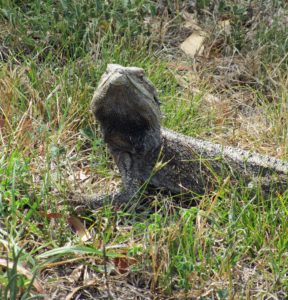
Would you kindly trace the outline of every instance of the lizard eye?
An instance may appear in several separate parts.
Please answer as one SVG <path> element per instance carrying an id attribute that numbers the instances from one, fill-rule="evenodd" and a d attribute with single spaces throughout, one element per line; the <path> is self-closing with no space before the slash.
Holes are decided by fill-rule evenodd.
<path id="1" fill-rule="evenodd" d="M 145 75 L 143 70 L 140 70 L 137 75 L 140 79 L 143 79 L 144 75 Z"/>

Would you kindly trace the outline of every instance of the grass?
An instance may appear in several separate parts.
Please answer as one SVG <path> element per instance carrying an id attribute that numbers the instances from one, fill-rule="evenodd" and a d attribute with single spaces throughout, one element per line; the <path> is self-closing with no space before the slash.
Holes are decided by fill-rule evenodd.
<path id="1" fill-rule="evenodd" d="M 216 8 L 211 1 L 195 1 L 199 26 L 209 33 L 203 55 L 193 59 L 187 58 L 171 45 L 180 43 L 184 33 L 182 13 L 184 1 L 169 1 L 168 11 L 157 10 L 157 1 L 140 0 L 126 1 L 20 1 L 1 0 L 0 5 L 0 139 L 1 147 L 0 170 L 0 299 L 28 299 L 33 296 L 41 298 L 41 294 L 54 295 L 55 299 L 66 298 L 68 289 L 88 300 L 103 294 L 111 298 L 116 289 L 119 297 L 134 297 L 132 284 L 143 297 L 175 299 L 229 299 L 286 299 L 288 292 L 287 272 L 288 226 L 288 193 L 264 199 L 260 189 L 249 193 L 243 184 L 241 191 L 227 182 L 212 193 L 199 197 L 197 207 L 185 207 L 168 196 L 151 194 L 151 204 L 133 211 L 116 211 L 109 206 L 92 212 L 79 213 L 68 203 L 72 192 L 109 192 L 119 186 L 119 176 L 101 138 L 98 127 L 89 112 L 90 100 L 107 63 L 142 66 L 159 91 L 162 103 L 163 125 L 183 133 L 272 155 L 287 160 L 288 156 L 287 139 L 288 121 L 287 104 L 287 38 L 286 30 L 287 6 L 284 1 L 252 1 L 250 7 L 247 1 L 220 1 Z M 231 32 L 225 32 L 219 24 L 224 20 L 230 20 Z"/>

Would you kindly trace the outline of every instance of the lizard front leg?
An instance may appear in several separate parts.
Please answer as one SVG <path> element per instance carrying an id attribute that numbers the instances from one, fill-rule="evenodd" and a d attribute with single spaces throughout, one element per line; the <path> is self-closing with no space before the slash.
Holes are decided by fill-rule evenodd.
<path id="1" fill-rule="evenodd" d="M 123 190 L 115 192 L 109 195 L 77 195 L 72 198 L 71 202 L 75 204 L 79 204 L 91 208 L 98 208 L 108 203 L 111 203 L 115 205 L 122 205 L 127 203 L 134 198 L 134 199 L 138 196 L 141 189 L 142 182 L 137 178 L 137 172 L 134 171 L 134 167 L 133 158 L 131 154 L 127 152 L 120 152 L 114 153 L 111 151 L 114 159 L 118 167 L 120 172 L 123 185 Z"/>

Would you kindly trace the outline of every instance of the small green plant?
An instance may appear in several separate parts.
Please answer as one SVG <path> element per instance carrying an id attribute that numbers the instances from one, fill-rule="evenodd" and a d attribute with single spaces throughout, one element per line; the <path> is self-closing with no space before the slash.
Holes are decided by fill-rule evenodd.
<path id="1" fill-rule="evenodd" d="M 205 9 L 211 4 L 211 1 L 209 0 L 197 0 L 196 2 L 196 6 L 198 10 Z"/>
<path id="2" fill-rule="evenodd" d="M 20 261 L 23 256 L 23 249 L 19 249 L 15 244 L 11 251 L 11 258 L 5 258 L 7 259 L 0 258 L 0 268 L 6 270 L 1 274 L 0 272 L 0 287 L 2 287 L 0 291 L 0 300 L 15 300 L 19 299 L 23 300 L 27 299 L 31 299 L 34 293 L 32 291 L 33 287 L 33 283 L 35 279 L 36 272 L 32 273 L 22 266 Z M 2 236 L 0 240 L 0 244 L 6 243 Z M 38 292 L 37 298 L 42 300 L 42 297 Z"/>

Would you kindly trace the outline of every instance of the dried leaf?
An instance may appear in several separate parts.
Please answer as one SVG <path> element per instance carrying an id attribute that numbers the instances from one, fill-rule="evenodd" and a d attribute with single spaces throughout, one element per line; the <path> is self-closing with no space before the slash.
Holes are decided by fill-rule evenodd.
<path id="1" fill-rule="evenodd" d="M 75 283 L 81 279 L 83 273 L 84 267 L 84 265 L 80 264 L 82 265 L 80 265 L 71 272 L 68 278 L 67 278 L 69 282 L 74 283 Z"/>
<path id="2" fill-rule="evenodd" d="M 56 219 L 63 218 L 63 214 L 59 213 L 48 213 L 44 211 L 39 211 L 38 214 L 43 217 L 45 217 L 49 219 Z"/>
<path id="3" fill-rule="evenodd" d="M 67 218 L 68 223 L 72 226 L 76 233 L 81 239 L 84 242 L 90 239 L 91 239 L 91 235 L 90 235 L 89 231 L 87 231 L 84 225 L 79 218 L 74 216 L 71 216 Z"/>
<path id="4" fill-rule="evenodd" d="M 120 274 L 123 274 L 128 272 L 130 266 L 136 264 L 137 262 L 135 258 L 129 257 L 115 257 L 113 260 L 116 268 Z"/>
<path id="5" fill-rule="evenodd" d="M 200 55 L 202 54 L 204 50 L 204 46 L 203 44 L 205 39 L 207 35 L 205 32 L 201 31 L 199 31 L 192 33 L 180 46 L 181 50 L 185 52 L 188 55 L 192 57 L 195 57 L 195 55 Z"/>
<path id="6" fill-rule="evenodd" d="M 226 19 L 228 20 L 219 21 L 221 22 L 218 23 L 219 25 L 223 30 L 226 34 L 230 34 L 231 32 L 231 27 L 230 20 Z"/>

